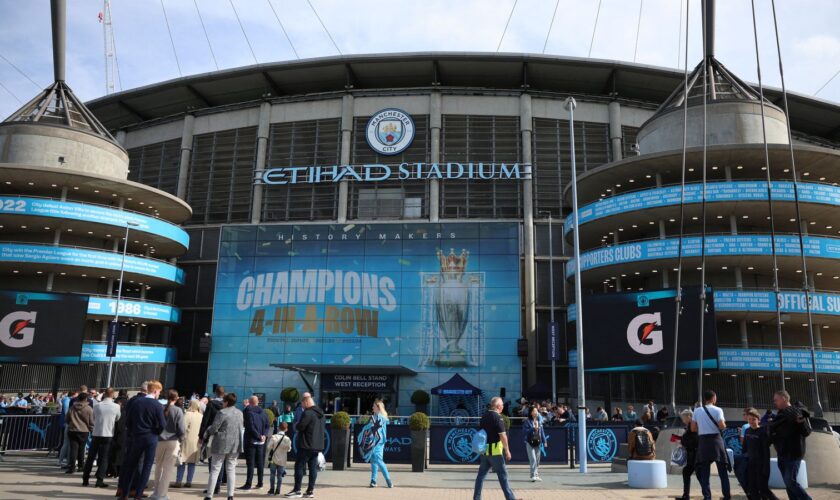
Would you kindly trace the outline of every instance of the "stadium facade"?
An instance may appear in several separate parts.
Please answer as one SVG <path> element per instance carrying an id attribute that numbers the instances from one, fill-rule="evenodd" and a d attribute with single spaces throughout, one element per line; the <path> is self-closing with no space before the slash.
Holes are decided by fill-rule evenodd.
<path id="1" fill-rule="evenodd" d="M 183 225 L 190 247 L 177 261 L 185 275 L 170 304 L 180 310 L 180 323 L 166 326 L 168 335 L 137 337 L 176 349 L 173 384 L 186 391 L 219 385 L 276 399 L 284 386 L 312 387 L 326 398 L 382 395 L 407 412 L 414 389 L 432 390 L 457 374 L 486 394 L 504 391 L 510 400 L 531 388 L 544 391 L 551 377 L 547 333 L 552 308 L 561 327 L 557 384 L 561 398 L 573 393 L 574 328 L 566 316 L 573 300 L 568 231 L 570 162 L 569 123 L 563 100 L 576 97 L 576 162 L 580 177 L 583 284 L 589 292 L 674 287 L 676 258 L 668 252 L 677 232 L 673 187 L 681 160 L 681 114 L 671 109 L 683 72 L 617 62 L 516 54 L 419 53 L 336 57 L 252 66 L 181 78 L 107 96 L 88 103 L 90 110 L 128 153 L 128 185 L 145 185 L 159 211 L 163 200 L 193 212 Z M 723 359 L 745 360 L 773 347 L 776 329 L 767 288 L 770 278 L 764 233 L 767 200 L 761 198 L 763 147 L 752 122 L 745 130 L 741 116 L 757 116 L 755 93 L 743 83 L 749 100 L 720 94 L 710 100 L 721 118 L 710 129 L 718 142 L 709 146 L 710 185 L 709 228 L 726 250 L 712 258 L 722 368 L 708 376 L 726 406 L 745 406 L 753 394 L 768 394 L 778 378 L 771 359 L 727 367 Z M 832 227 L 840 146 L 840 106 L 789 94 L 792 135 L 802 176 L 801 200 L 809 238 L 817 237 L 827 252 L 811 258 L 821 354 L 820 381 L 825 409 L 840 411 L 840 375 L 837 297 L 839 267 L 830 253 L 840 226 Z M 588 374 L 591 400 L 632 402 L 669 399 L 669 373 Z M 787 154 L 785 118 L 775 105 L 782 93 L 767 89 L 772 171 L 778 170 L 777 231 L 791 234 L 789 187 L 781 171 Z M 800 296 L 785 294 L 784 342 L 791 351 L 806 350 Z M 784 287 L 797 289 L 798 257 L 778 254 Z M 807 400 L 808 373 L 789 370 L 789 387 Z M 678 382 L 677 400 L 686 404 L 696 399 L 692 382 Z M 689 167 L 698 167 L 697 142 L 689 147 Z M 693 197 L 686 203 L 687 217 L 695 217 L 698 204 Z M 180 223 L 187 211 L 159 216 Z M 100 340 L 102 331 L 91 326 L 88 340 Z M 554 304 L 549 286 L 549 268 L 554 267 Z M 687 271 L 684 283 L 699 283 L 699 277 Z M 697 227 L 688 222 L 685 234 L 697 236 Z M 625 250 L 624 243 L 645 240 Z"/>

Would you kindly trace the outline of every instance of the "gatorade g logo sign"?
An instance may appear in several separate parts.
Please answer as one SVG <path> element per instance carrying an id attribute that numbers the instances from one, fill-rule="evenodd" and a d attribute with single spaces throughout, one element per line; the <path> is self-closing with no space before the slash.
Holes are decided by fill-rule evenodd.
<path id="1" fill-rule="evenodd" d="M 641 354 L 648 355 L 655 354 L 663 350 L 662 322 L 660 312 L 648 313 L 638 315 L 631 320 L 627 328 L 627 342 L 633 350 Z"/>
<path id="2" fill-rule="evenodd" d="M 36 312 L 24 311 L 15 311 L 8 314 L 0 320 L 0 341 L 7 346 L 13 348 L 22 348 L 31 346 L 34 340 Z"/>

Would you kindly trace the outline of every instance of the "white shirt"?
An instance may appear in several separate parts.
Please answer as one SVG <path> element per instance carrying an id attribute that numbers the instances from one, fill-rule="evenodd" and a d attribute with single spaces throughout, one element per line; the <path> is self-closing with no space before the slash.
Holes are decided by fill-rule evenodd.
<path id="1" fill-rule="evenodd" d="M 697 423 L 698 431 L 698 435 L 720 434 L 720 430 L 717 424 L 724 420 L 724 414 L 722 409 L 714 405 L 705 405 L 715 422 L 710 419 L 708 414 L 701 408 L 699 408 L 694 412 L 693 421 Z"/>

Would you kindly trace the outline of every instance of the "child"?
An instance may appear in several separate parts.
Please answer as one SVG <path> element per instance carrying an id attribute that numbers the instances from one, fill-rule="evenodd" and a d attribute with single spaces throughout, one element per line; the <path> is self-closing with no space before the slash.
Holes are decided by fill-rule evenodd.
<path id="1" fill-rule="evenodd" d="M 291 448 L 291 439 L 285 435 L 288 429 L 288 424 L 283 422 L 278 425 L 278 432 L 271 436 L 266 450 L 270 471 L 270 487 L 268 493 L 270 495 L 280 495 L 280 485 L 285 474 L 285 468 L 287 461 L 287 456 Z"/>

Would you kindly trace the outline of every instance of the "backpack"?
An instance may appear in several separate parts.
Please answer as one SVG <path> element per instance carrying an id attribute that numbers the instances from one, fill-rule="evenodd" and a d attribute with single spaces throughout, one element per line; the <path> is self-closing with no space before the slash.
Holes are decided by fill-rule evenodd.
<path id="1" fill-rule="evenodd" d="M 635 453 L 636 457 L 644 459 L 653 456 L 653 447 L 651 441 L 651 436 L 649 432 L 636 432 L 634 437 Z"/>
<path id="2" fill-rule="evenodd" d="M 472 453 L 481 454 L 485 452 L 487 448 L 487 434 L 485 430 L 482 429 L 473 434 L 471 444 Z"/>

